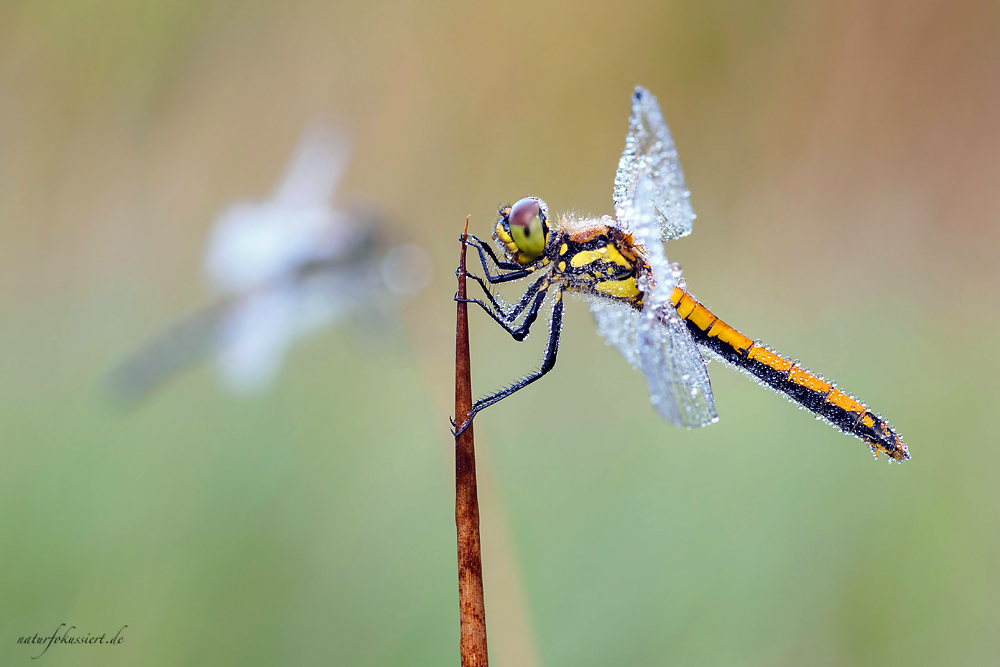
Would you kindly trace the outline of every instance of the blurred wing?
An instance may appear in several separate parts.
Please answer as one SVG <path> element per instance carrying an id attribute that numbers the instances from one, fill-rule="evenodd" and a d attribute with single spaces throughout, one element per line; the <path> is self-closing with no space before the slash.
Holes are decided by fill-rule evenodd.
<path id="1" fill-rule="evenodd" d="M 222 299 L 189 314 L 171 324 L 132 354 L 111 371 L 108 380 L 112 392 L 119 398 L 131 403 L 138 401 L 173 374 L 199 361 L 215 352 L 219 327 L 232 308 L 232 299 Z"/>
<path id="2" fill-rule="evenodd" d="M 633 95 L 629 131 L 615 180 L 614 199 L 617 217 L 624 225 L 631 225 L 626 216 L 635 203 L 637 179 L 644 174 L 648 174 L 652 182 L 650 202 L 654 210 L 662 241 L 683 237 L 690 233 L 695 215 L 692 208 L 675 146 L 668 128 L 663 118 L 656 98 L 643 88 L 637 87 Z"/>
<path id="3" fill-rule="evenodd" d="M 717 421 L 709 376 L 701 353 L 682 319 L 677 315 L 669 298 L 680 276 L 679 269 L 669 264 L 663 250 L 653 197 L 656 187 L 655 179 L 640 172 L 636 185 L 636 197 L 624 212 L 636 241 L 645 248 L 651 273 L 640 278 L 640 286 L 644 293 L 642 311 L 638 319 L 636 338 L 640 367 L 646 378 L 651 402 L 663 418 L 677 426 L 701 427 Z"/>
<path id="4" fill-rule="evenodd" d="M 348 139 L 344 131 L 330 126 L 317 124 L 310 127 L 303 133 L 294 155 L 274 195 L 275 202 L 284 206 L 297 207 L 325 206 L 329 204 L 332 195 L 346 168 L 350 151 Z"/>
<path id="5" fill-rule="evenodd" d="M 220 380 L 232 393 L 245 395 L 256 394 L 268 388 L 280 371 L 289 348 L 295 338 L 297 319 L 297 297 L 293 287 L 278 286 L 258 292 L 243 299 L 228 315 L 219 328 L 217 367 Z"/>

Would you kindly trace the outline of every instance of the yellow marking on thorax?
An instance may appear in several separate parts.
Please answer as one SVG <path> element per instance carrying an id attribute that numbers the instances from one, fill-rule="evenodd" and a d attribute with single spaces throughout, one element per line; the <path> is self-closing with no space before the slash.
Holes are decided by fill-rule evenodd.
<path id="1" fill-rule="evenodd" d="M 599 249 L 606 254 L 605 260 L 627 268 L 631 268 L 631 264 L 614 245 L 609 245 Z"/>
<path id="2" fill-rule="evenodd" d="M 560 261 L 558 265 L 559 270 L 561 271 L 565 271 L 566 269 L 566 262 L 564 261 Z"/>
<path id="3" fill-rule="evenodd" d="M 568 252 L 568 244 L 564 243 L 563 243 L 560 248 L 559 253 L 561 255 L 567 254 L 565 253 Z"/>
<path id="4" fill-rule="evenodd" d="M 625 279 L 598 282 L 593 288 L 597 291 L 614 297 L 626 299 L 633 299 L 640 294 L 635 278 L 631 276 Z"/>
<path id="5" fill-rule="evenodd" d="M 613 263 L 631 269 L 631 265 L 614 246 L 605 246 L 594 250 L 586 250 L 577 252 L 570 260 L 570 264 L 574 267 L 578 268 L 592 263 L 599 260 Z"/>
<path id="6" fill-rule="evenodd" d="M 580 251 L 573 256 L 570 261 L 571 266 L 578 268 L 598 260 L 601 256 L 595 251 Z"/>

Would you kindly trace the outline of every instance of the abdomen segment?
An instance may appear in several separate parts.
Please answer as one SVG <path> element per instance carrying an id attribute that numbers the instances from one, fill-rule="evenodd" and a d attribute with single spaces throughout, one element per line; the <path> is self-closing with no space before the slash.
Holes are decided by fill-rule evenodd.
<path id="1" fill-rule="evenodd" d="M 678 313 L 685 321 L 696 342 L 718 358 L 742 371 L 821 417 L 844 432 L 855 436 L 869 444 L 876 457 L 881 450 L 893 460 L 902 461 L 910 458 L 907 447 L 900 436 L 879 416 L 868 410 L 867 406 L 834 387 L 832 383 L 802 368 L 765 346 L 751 340 L 718 318 L 685 290 L 678 287 L 672 293 L 671 300 Z"/>

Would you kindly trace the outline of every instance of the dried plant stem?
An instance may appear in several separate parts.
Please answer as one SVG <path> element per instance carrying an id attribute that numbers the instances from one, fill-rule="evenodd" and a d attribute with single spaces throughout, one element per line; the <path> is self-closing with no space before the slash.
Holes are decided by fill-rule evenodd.
<path id="1" fill-rule="evenodd" d="M 455 439 L 456 484 L 456 512 L 460 613 L 460 650 L 462 667 L 487 667 L 488 663 L 479 520 L 473 428 L 472 423 Z M 455 422 L 460 425 L 464 423 L 472 409 L 471 368 L 469 345 L 467 303 L 459 301 L 457 305 L 456 346 Z M 466 245 L 462 242 L 458 275 L 458 297 L 466 297 Z M 463 240 L 467 233 L 469 218 L 467 218 Z"/>

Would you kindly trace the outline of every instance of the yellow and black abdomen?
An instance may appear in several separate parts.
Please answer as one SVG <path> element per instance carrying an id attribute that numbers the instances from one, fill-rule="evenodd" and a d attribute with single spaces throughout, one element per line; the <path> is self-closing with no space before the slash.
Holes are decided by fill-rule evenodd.
<path id="1" fill-rule="evenodd" d="M 870 445 L 876 456 L 880 450 L 896 461 L 910 459 L 907 447 L 899 435 L 882 419 L 868 410 L 867 406 L 841 391 L 821 377 L 813 374 L 757 342 L 751 340 L 718 318 L 685 290 L 678 287 L 673 290 L 671 301 L 679 314 L 685 321 L 696 342 L 717 357 L 818 415 L 846 433 L 856 436 Z"/>

